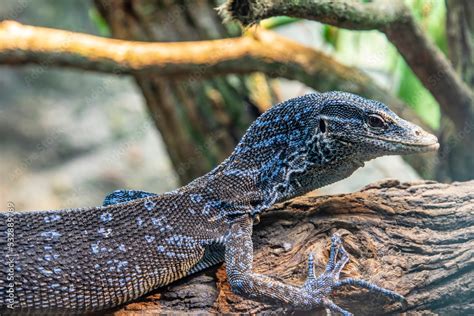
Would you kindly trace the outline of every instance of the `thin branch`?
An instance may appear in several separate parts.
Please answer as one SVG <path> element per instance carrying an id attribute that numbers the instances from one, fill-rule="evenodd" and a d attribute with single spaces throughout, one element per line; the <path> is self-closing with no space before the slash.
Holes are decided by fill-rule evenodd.
<path id="1" fill-rule="evenodd" d="M 139 71 L 153 71 L 164 76 L 181 76 L 196 80 L 206 77 L 221 74 L 261 72 L 274 77 L 282 77 L 293 80 L 297 80 L 319 91 L 339 89 L 355 93 L 379 100 L 389 105 L 400 115 L 420 125 L 424 125 L 416 114 L 400 101 L 378 86 L 366 75 L 358 69 L 342 65 L 326 55 L 313 49 L 299 44 L 269 31 L 261 30 L 250 32 L 253 36 L 208 41 L 167 43 L 156 43 L 125 41 L 60 30 L 22 25 L 16 22 L 7 21 L 0 23 L 0 64 L 37 64 L 45 66 L 65 66 L 74 68 L 119 74 L 128 74 Z"/>
<path id="2" fill-rule="evenodd" d="M 409 10 L 402 1 L 384 0 L 376 0 L 368 2 L 363 2 L 351 0 L 312 0 L 307 1 L 261 0 L 250 1 L 236 0 L 229 0 L 219 9 L 226 20 L 236 20 L 245 25 L 249 25 L 267 17 L 283 15 L 314 20 L 339 27 L 357 30 L 377 29 L 385 33 L 390 41 L 394 44 L 423 84 L 433 95 L 449 118 L 454 121 L 459 128 L 463 128 L 474 116 L 474 94 L 464 82 L 460 79 L 447 59 L 427 38 L 415 21 Z"/>
<path id="3" fill-rule="evenodd" d="M 255 1 L 229 0 L 217 9 L 220 13 L 227 21 L 236 20 L 245 25 L 251 25 L 257 23 L 263 19 L 275 16 L 288 16 L 318 21 L 323 23 L 345 28 L 356 30 L 367 30 L 378 29 L 394 22 L 405 20 L 409 17 L 404 10 L 403 1 L 391 0 L 378 0 L 366 2 L 347 0 L 316 0 L 310 1 L 288 0 L 259 0 Z"/>

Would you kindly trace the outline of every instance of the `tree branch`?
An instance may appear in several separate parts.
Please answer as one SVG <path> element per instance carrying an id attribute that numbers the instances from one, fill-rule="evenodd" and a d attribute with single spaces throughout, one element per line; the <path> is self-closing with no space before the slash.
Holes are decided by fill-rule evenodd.
<path id="1" fill-rule="evenodd" d="M 318 91 L 325 91 L 338 89 L 348 91 L 381 101 L 391 106 L 397 114 L 430 130 L 411 109 L 380 87 L 361 71 L 355 68 L 342 65 L 323 53 L 299 44 L 269 31 L 261 30 L 251 32 L 252 36 L 197 42 L 153 43 L 128 41 L 105 38 L 84 34 L 47 28 L 28 26 L 11 21 L 5 21 L 0 24 L 0 64 L 20 65 L 25 64 L 37 64 L 45 66 L 62 66 L 118 74 L 129 74 L 133 72 L 152 71 L 163 76 L 181 76 L 196 80 L 206 77 L 221 74 L 262 72 L 270 76 L 297 80 Z"/>
<path id="2" fill-rule="evenodd" d="M 359 192 L 342 195 L 317 197 L 311 194 L 291 200 L 263 214 L 261 223 L 254 228 L 254 268 L 256 272 L 278 277 L 295 285 L 302 284 L 305 278 L 308 253 L 313 252 L 316 262 L 316 271 L 321 274 L 327 261 L 331 234 L 338 232 L 343 238 L 345 247 L 350 255 L 350 261 L 342 273 L 342 278 L 352 277 L 365 279 L 405 295 L 409 302 L 405 311 L 411 314 L 471 315 L 474 311 L 474 283 L 472 279 L 474 275 L 474 223 L 472 213 L 474 209 L 474 181 L 446 184 L 427 181 L 401 183 L 395 180 L 389 180 L 371 185 Z M 218 267 L 174 283 L 118 310 L 113 315 L 134 315 L 138 312 L 166 314 L 182 311 L 194 314 L 235 313 L 244 314 L 267 313 L 285 314 L 289 312 L 280 308 L 246 300 L 230 292 L 223 267 Z M 347 287 L 336 291 L 332 296 L 336 302 L 357 315 L 395 314 L 400 312 L 400 305 L 384 298 L 353 287 Z"/>
<path id="3" fill-rule="evenodd" d="M 309 1 L 259 0 L 252 1 L 238 0 L 228 0 L 219 10 L 225 19 L 238 21 L 245 25 L 249 25 L 257 22 L 262 19 L 274 16 L 283 15 L 314 20 L 339 27 L 357 30 L 377 29 L 385 33 L 390 41 L 394 44 L 423 84 L 433 95 L 449 118 L 455 122 L 460 129 L 465 127 L 474 116 L 474 94 L 464 82 L 459 78 L 449 62 L 445 57 L 426 37 L 415 21 L 409 10 L 402 1 L 384 0 L 377 0 L 366 2 L 350 0 L 317 0 Z"/>
<path id="4" fill-rule="evenodd" d="M 347 0 L 315 0 L 311 1 L 289 0 L 229 0 L 218 8 L 219 12 L 227 21 L 236 20 L 245 25 L 251 25 L 257 23 L 261 20 L 275 16 L 288 16 L 318 21 L 322 23 L 355 30 L 367 30 L 378 29 L 386 25 L 409 18 L 403 10 L 404 8 L 402 1 L 382 0 L 378 0 L 366 2 Z"/>

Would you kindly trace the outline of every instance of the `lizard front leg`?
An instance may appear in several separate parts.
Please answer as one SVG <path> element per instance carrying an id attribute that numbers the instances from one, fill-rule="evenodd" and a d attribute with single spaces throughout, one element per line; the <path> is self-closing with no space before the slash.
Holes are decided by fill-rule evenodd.
<path id="1" fill-rule="evenodd" d="M 310 254 L 308 265 L 308 276 L 306 281 L 301 287 L 286 284 L 274 278 L 252 272 L 253 248 L 251 237 L 252 233 L 252 220 L 247 216 L 242 216 L 232 223 L 226 239 L 226 248 L 225 257 L 227 276 L 233 292 L 245 297 L 266 303 L 290 306 L 299 310 L 309 310 L 319 306 L 323 306 L 345 315 L 352 315 L 347 311 L 343 309 L 330 300 L 329 296 L 335 288 L 346 285 L 352 285 L 366 288 L 372 292 L 378 293 L 397 300 L 404 300 L 404 298 L 396 293 L 382 288 L 365 281 L 352 279 L 339 280 L 340 273 L 349 259 L 348 255 L 342 246 L 340 239 L 337 235 L 333 236 L 329 261 L 325 271 L 317 278 L 314 273 L 313 258 Z"/>

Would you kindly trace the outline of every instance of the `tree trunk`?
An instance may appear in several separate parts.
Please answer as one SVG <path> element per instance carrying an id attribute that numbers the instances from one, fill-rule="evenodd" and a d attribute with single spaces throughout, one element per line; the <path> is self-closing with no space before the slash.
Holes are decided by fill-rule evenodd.
<path id="1" fill-rule="evenodd" d="M 472 89 L 474 88 L 474 2 L 469 0 L 446 0 L 447 10 L 447 24 L 446 28 L 447 32 L 449 52 L 449 57 L 456 71 L 468 86 Z M 440 162 L 440 166 L 437 178 L 440 180 L 466 180 L 474 178 L 474 103 L 471 107 L 471 116 L 466 120 L 470 123 L 461 129 L 455 127 L 452 122 L 448 120 L 443 116 L 442 121 L 442 131 L 440 139 L 441 149 L 439 152 Z"/>
<path id="2" fill-rule="evenodd" d="M 246 111 L 243 105 L 245 98 L 249 95 L 244 77 L 232 76 L 204 80 L 199 70 L 185 79 L 174 77 L 160 78 L 155 72 L 134 72 L 135 79 L 142 91 L 151 115 L 162 137 L 180 181 L 186 183 L 208 171 L 230 154 L 249 124 L 254 118 Z M 162 1 L 96 0 L 96 5 L 109 26 L 114 37 L 122 39 L 159 42 L 204 40 L 227 37 L 228 33 L 222 24 L 214 9 L 217 5 L 213 0 L 190 1 Z"/>
<path id="3" fill-rule="evenodd" d="M 474 202 L 474 181 L 461 183 L 445 184 L 428 181 L 400 183 L 393 179 L 368 186 L 359 192 L 343 195 L 317 197 L 313 194 L 297 198 L 277 206 L 262 216 L 261 222 L 254 230 L 254 270 L 260 273 L 277 276 L 290 283 L 303 284 L 305 277 L 307 256 L 311 252 L 315 255 L 317 271 L 323 271 L 329 252 L 330 236 L 336 232 L 342 236 L 344 244 L 350 255 L 350 261 L 343 271 L 342 277 L 359 277 L 396 291 L 408 298 L 407 312 L 434 313 L 448 315 L 472 315 L 474 311 Z M 187 312 L 194 313 L 226 313 L 289 312 L 282 308 L 278 308 L 243 299 L 231 293 L 226 278 L 224 267 L 220 266 L 195 275 L 158 290 L 150 295 L 111 312 L 116 315 Z M 356 288 L 342 288 L 333 294 L 334 301 L 357 315 L 369 315 L 400 312 L 400 304 Z"/>

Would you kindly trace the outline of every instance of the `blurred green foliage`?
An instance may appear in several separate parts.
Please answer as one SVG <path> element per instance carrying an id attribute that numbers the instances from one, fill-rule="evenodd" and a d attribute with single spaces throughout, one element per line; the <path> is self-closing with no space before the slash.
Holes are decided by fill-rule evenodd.
<path id="1" fill-rule="evenodd" d="M 338 48 L 339 29 L 333 26 L 329 25 L 323 25 L 323 29 L 322 34 L 324 39 L 326 43 L 330 45 L 335 49 L 337 50 Z"/>
<path id="2" fill-rule="evenodd" d="M 274 17 L 263 20 L 260 25 L 266 29 L 271 29 L 282 26 L 299 21 L 301 20 L 297 18 L 288 17 L 284 16 L 277 16 L 279 17 Z"/>
<path id="3" fill-rule="evenodd" d="M 111 35 L 110 29 L 107 23 L 103 17 L 100 14 L 95 7 L 91 7 L 88 11 L 89 18 L 96 27 L 100 35 L 104 37 L 110 37 Z"/>
<path id="4" fill-rule="evenodd" d="M 397 57 L 397 70 L 400 74 L 400 80 L 398 92 L 399 97 L 413 107 L 416 112 L 430 125 L 436 129 L 439 127 L 440 114 L 439 105 L 429 92 L 421 83 L 400 55 Z M 446 9 L 444 1 L 437 1 L 411 0 L 407 2 L 418 22 L 433 42 L 447 55 L 447 42 L 445 26 L 446 13 Z"/>
<path id="5" fill-rule="evenodd" d="M 373 47 L 374 45 L 394 47 L 385 38 L 384 43 L 374 42 L 374 35 L 370 32 L 356 32 L 340 29 L 330 26 L 324 26 L 323 31 L 323 37 L 327 44 L 331 45 L 337 51 L 352 49 L 351 54 L 355 54 L 353 59 L 357 60 L 357 55 L 363 54 L 363 48 L 356 44 L 358 44 L 372 46 L 375 51 L 384 52 L 383 57 L 385 66 L 382 70 L 389 76 L 393 76 L 393 90 L 396 95 L 414 109 L 421 117 L 425 122 L 435 129 L 439 127 L 440 114 L 439 105 L 428 90 L 423 86 L 411 69 L 406 63 L 400 54 L 393 50 L 394 53 L 390 53 L 391 49 L 387 49 L 382 47 Z M 407 0 L 406 3 L 411 9 L 417 21 L 432 41 L 446 54 L 447 50 L 447 42 L 445 28 L 446 9 L 444 1 L 436 0 L 429 1 L 423 0 Z M 378 54 L 373 58 L 380 58 L 382 54 Z"/>
<path id="6" fill-rule="evenodd" d="M 414 109 L 422 118 L 428 124 L 436 130 L 439 126 L 440 114 L 439 105 L 428 90 L 423 86 L 411 69 L 406 63 L 400 54 L 393 53 L 380 47 L 373 50 L 386 51 L 384 58 L 385 65 L 384 69 L 388 75 L 394 77 L 394 93 L 401 99 Z M 432 41 L 446 54 L 447 50 L 447 42 L 445 28 L 446 9 L 444 1 L 436 0 L 407 0 L 406 3 L 411 9 L 417 21 Z M 337 51 L 349 49 L 354 49 L 350 54 L 355 54 L 354 60 L 357 60 L 357 55 L 363 53 L 361 48 L 357 43 L 364 45 L 370 42 L 370 47 L 374 45 L 372 32 L 355 32 L 346 30 L 338 29 L 334 27 L 325 25 L 322 30 L 322 34 L 327 44 L 331 45 Z M 382 46 L 392 46 L 385 38 L 385 43 L 376 43 Z M 341 38 L 344 40 L 341 44 Z M 380 55 L 374 58 L 380 58 Z"/>

